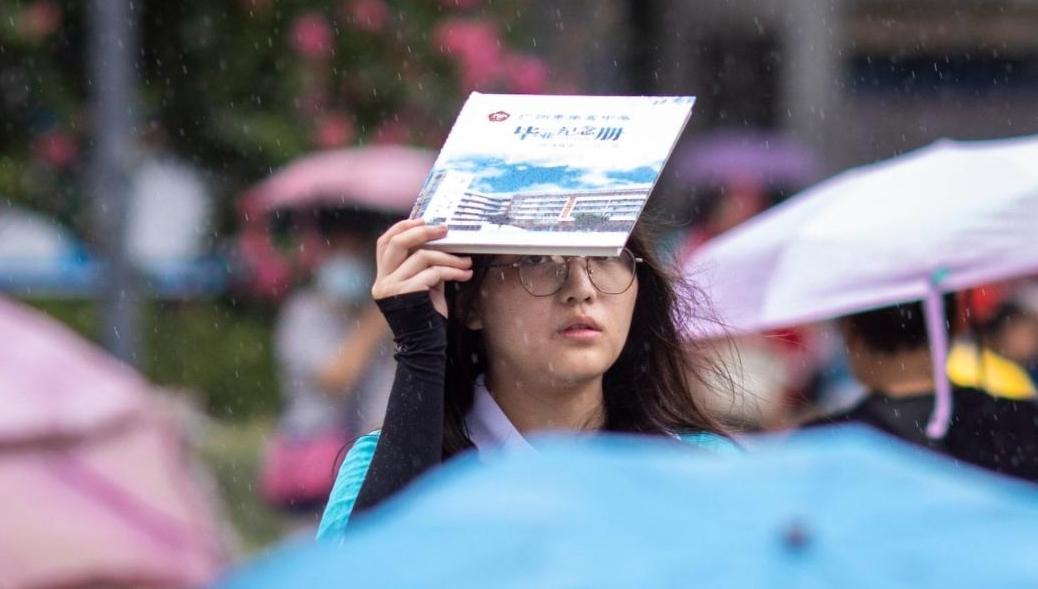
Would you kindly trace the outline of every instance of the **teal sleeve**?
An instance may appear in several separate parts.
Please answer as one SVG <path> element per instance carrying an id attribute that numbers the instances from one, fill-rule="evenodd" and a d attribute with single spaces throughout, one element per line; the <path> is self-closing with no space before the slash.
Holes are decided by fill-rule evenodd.
<path id="1" fill-rule="evenodd" d="M 373 457 L 378 443 L 380 432 L 376 431 L 359 437 L 349 451 L 340 467 L 319 525 L 317 535 L 318 541 L 337 541 L 343 537 L 355 502 L 359 494 Z"/>
<path id="2" fill-rule="evenodd" d="M 697 447 L 722 456 L 732 456 L 742 454 L 743 450 L 734 442 L 729 438 L 709 432 L 682 433 L 678 436 L 682 441 Z"/>

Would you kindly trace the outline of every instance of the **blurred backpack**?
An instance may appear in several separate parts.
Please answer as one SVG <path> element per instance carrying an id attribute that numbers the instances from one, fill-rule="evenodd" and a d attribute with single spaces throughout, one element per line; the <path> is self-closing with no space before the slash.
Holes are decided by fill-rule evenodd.
<path id="1" fill-rule="evenodd" d="M 326 501 L 345 453 L 345 449 L 349 441 L 344 433 L 330 430 L 315 437 L 299 437 L 281 433 L 276 433 L 264 449 L 259 476 L 259 483 L 261 495 L 265 501 L 274 506 L 291 509 L 301 509 L 320 508 Z"/>

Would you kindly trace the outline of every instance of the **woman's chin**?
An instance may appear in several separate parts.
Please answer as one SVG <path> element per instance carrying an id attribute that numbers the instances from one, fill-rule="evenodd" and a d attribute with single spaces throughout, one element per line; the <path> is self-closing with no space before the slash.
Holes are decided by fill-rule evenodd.
<path id="1" fill-rule="evenodd" d="M 611 364 L 600 358 L 589 358 L 583 357 L 571 358 L 562 355 L 550 361 L 547 372 L 552 381 L 560 385 L 576 385 L 599 379 L 607 371 Z"/>

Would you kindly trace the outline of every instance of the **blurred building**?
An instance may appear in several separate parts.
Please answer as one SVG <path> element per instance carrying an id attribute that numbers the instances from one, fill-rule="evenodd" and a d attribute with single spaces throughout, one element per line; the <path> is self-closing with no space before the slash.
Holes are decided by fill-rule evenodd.
<path id="1" fill-rule="evenodd" d="M 699 98 L 689 134 L 717 128 L 749 128 L 788 131 L 823 155 L 825 173 L 888 156 L 946 137 L 976 139 L 1038 133 L 1038 2 L 1031 0 L 728 0 L 721 2 L 690 2 L 679 0 L 612 0 L 601 2 L 575 2 L 543 9 L 546 52 L 563 71 L 583 73 L 582 89 L 593 92 L 695 93 Z"/>

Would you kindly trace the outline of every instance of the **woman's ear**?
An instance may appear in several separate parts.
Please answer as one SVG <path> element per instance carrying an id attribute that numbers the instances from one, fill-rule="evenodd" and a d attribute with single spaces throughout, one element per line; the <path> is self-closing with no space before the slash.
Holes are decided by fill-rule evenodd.
<path id="1" fill-rule="evenodd" d="M 483 330 L 483 322 L 480 309 L 478 303 L 474 303 L 470 308 L 465 310 L 464 324 L 469 329 L 475 331 Z"/>
<path id="2" fill-rule="evenodd" d="M 469 330 L 477 331 L 482 329 L 483 325 L 480 307 L 478 297 L 466 297 L 461 295 L 461 290 L 456 283 L 448 283 L 448 302 L 451 316 L 457 318 L 457 320 Z M 467 301 L 468 305 L 464 305 Z"/>

